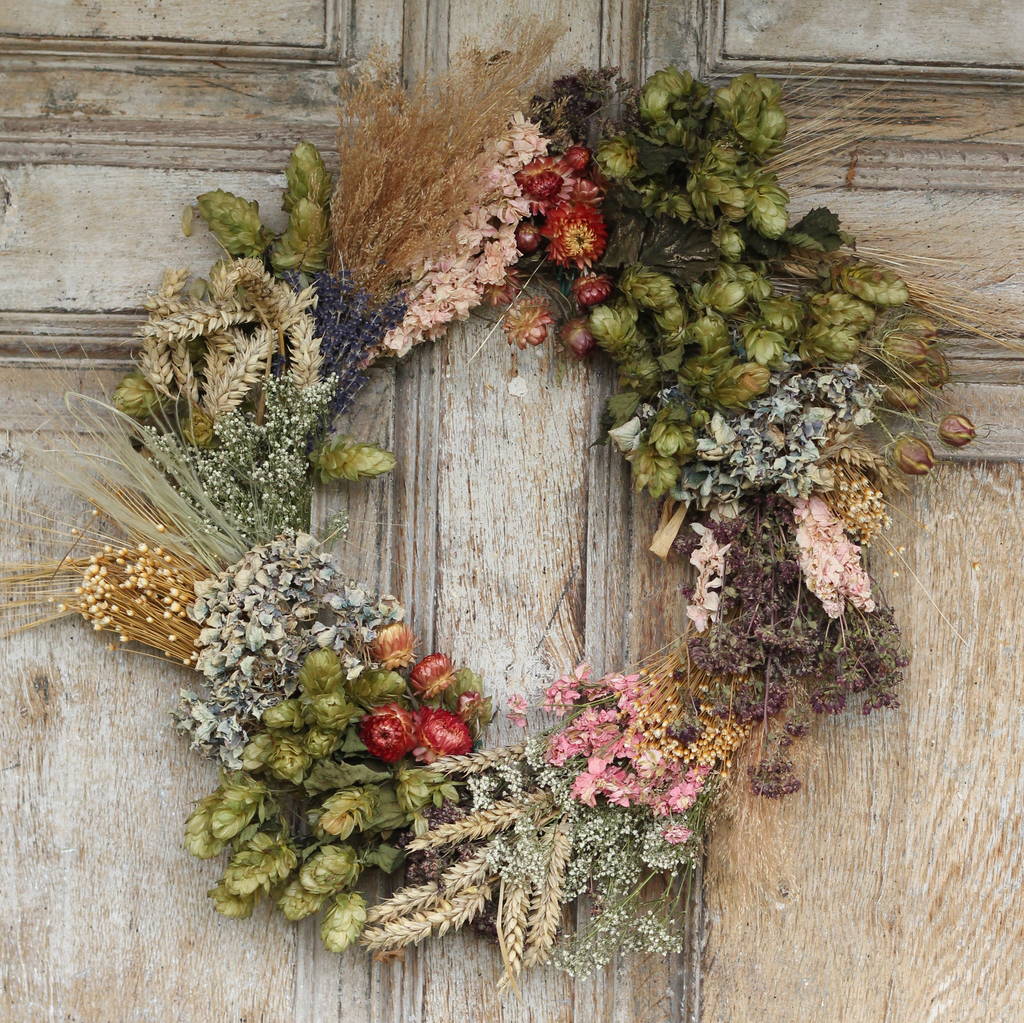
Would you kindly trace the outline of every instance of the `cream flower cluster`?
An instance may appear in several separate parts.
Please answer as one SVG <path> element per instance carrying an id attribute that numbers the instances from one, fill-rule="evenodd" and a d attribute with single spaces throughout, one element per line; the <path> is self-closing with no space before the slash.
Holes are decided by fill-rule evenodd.
<path id="1" fill-rule="evenodd" d="M 451 322 L 467 318 L 471 309 L 481 303 L 485 287 L 503 285 L 509 267 L 520 258 L 515 239 L 515 230 L 521 220 L 530 214 L 529 202 L 523 197 L 514 175 L 537 157 L 546 154 L 549 142 L 541 135 L 537 125 L 516 113 L 504 135 L 495 141 L 480 157 L 482 193 L 488 196 L 487 202 L 467 210 L 456 227 L 453 250 L 442 258 L 424 265 L 410 290 L 404 319 L 384 337 L 384 349 L 403 357 L 416 343 L 441 337 Z"/>
<path id="2" fill-rule="evenodd" d="M 828 616 L 836 619 L 843 615 L 847 599 L 856 608 L 868 612 L 875 610 L 875 604 L 871 596 L 870 579 L 862 563 L 860 547 L 846 536 L 843 523 L 820 497 L 796 500 L 794 507 L 794 515 L 797 525 L 796 538 L 799 551 L 799 563 L 808 587 L 821 601 Z"/>

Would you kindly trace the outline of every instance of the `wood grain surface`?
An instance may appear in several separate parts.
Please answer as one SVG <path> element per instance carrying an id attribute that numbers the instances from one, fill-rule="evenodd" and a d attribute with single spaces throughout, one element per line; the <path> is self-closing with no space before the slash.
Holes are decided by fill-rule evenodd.
<path id="1" fill-rule="evenodd" d="M 1017 1021 L 1024 994 L 1021 945 L 1021 707 L 1024 361 L 998 346 L 962 343 L 955 354 L 961 399 L 983 428 L 971 460 L 948 463 L 902 509 L 893 540 L 906 551 L 874 563 L 916 654 L 900 711 L 829 723 L 805 791 L 767 821 L 763 840 L 791 851 L 784 868 L 757 878 L 759 895 L 740 899 L 725 864 L 728 834 L 712 847 L 704 895 L 691 908 L 688 952 L 672 960 L 624 960 L 581 983 L 545 969 L 527 977 L 520 998 L 497 995 L 498 956 L 472 935 L 452 937 L 386 965 L 325 952 L 312 921 L 295 926 L 264 910 L 248 923 L 221 919 L 206 904 L 217 866 L 192 860 L 181 847 L 181 821 L 216 776 L 173 735 L 168 715 L 186 675 L 149 659 L 109 651 L 101 639 L 68 622 L 0 641 L 6 680 L 0 696 L 0 814 L 5 823 L 0 1019 L 14 1023 L 569 1023 L 716 1023 Z M 101 393 L 122 373 L 139 304 L 167 264 L 204 270 L 217 252 L 203 228 L 182 239 L 180 211 L 200 191 L 221 186 L 255 199 L 274 221 L 285 153 L 302 136 L 330 147 L 337 75 L 377 50 L 400 62 L 407 77 L 443 66 L 464 41 L 514 46 L 497 0 L 290 0 L 286 3 L 15 3 L 0 16 L 0 511 L 0 558 L 40 556 L 48 547 L 30 527 L 35 511 L 72 523 L 82 514 L 55 486 L 28 473 L 26 451 L 57 441 L 64 387 Z M 624 664 L 660 646 L 680 629 L 679 571 L 646 553 L 657 510 L 631 494 L 622 460 L 596 441 L 601 403 L 613 384 L 608 369 L 567 366 L 544 349 L 515 353 L 478 320 L 372 379 L 344 428 L 397 451 L 397 472 L 368 486 L 324 488 L 316 500 L 319 519 L 344 506 L 353 528 L 337 551 L 351 574 L 402 596 L 423 645 L 445 649 L 484 674 L 499 703 L 585 655 L 600 669 Z M 740 65 L 816 78 L 813 102 L 823 108 L 871 92 L 884 77 L 890 119 L 858 153 L 844 153 L 792 183 L 796 207 L 832 203 L 865 240 L 952 260 L 979 298 L 1024 311 L 1024 91 L 1015 86 L 1024 52 L 1014 4 L 884 3 L 855 18 L 832 0 L 757 5 L 746 0 L 528 0 L 518 13 L 557 18 L 567 29 L 547 72 L 582 63 L 617 64 L 633 75 L 673 62 L 716 77 Z M 493 740 L 512 734 L 500 719 Z"/>

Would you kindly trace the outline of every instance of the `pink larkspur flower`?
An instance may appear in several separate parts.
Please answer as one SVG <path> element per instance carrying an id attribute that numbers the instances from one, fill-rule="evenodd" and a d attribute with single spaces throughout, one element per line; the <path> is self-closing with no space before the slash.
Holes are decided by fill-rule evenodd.
<path id="1" fill-rule="evenodd" d="M 664 829 L 661 833 L 665 841 L 673 845 L 685 843 L 693 834 L 693 830 L 681 824 L 675 824 Z"/>
<path id="2" fill-rule="evenodd" d="M 507 718 L 516 726 L 522 728 L 527 728 L 527 719 L 524 715 L 528 709 L 528 704 L 526 698 L 520 694 L 514 694 L 508 698 L 507 702 L 508 710 Z"/>
<path id="3" fill-rule="evenodd" d="M 794 517 L 797 524 L 796 539 L 799 550 L 799 563 L 808 587 L 820 600 L 829 618 L 840 618 L 844 613 L 847 599 L 856 608 L 869 612 L 875 609 L 869 577 L 862 563 L 860 547 L 846 536 L 842 520 L 836 517 L 823 499 L 816 497 L 796 500 L 794 507 Z"/>
<path id="4" fill-rule="evenodd" d="M 685 611 L 699 633 L 705 631 L 711 623 L 717 620 L 720 604 L 720 590 L 724 583 L 725 557 L 730 545 L 719 546 L 712 531 L 700 523 L 694 523 L 692 527 L 701 537 L 701 542 L 691 555 L 690 563 L 699 570 L 693 597 Z"/>

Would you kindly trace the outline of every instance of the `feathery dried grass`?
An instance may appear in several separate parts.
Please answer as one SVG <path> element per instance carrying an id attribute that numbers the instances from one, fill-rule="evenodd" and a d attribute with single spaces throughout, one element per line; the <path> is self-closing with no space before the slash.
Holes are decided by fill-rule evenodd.
<path id="1" fill-rule="evenodd" d="M 351 273 L 358 283 L 379 298 L 391 293 L 407 280 L 412 270 L 430 258 L 450 239 L 456 220 L 465 210 L 482 201 L 476 158 L 486 144 L 501 135 L 511 116 L 525 104 L 529 85 L 562 31 L 553 22 L 539 25 L 517 24 L 505 37 L 517 39 L 517 50 L 488 55 L 473 49 L 462 50 L 447 72 L 404 88 L 397 74 L 376 60 L 368 70 L 342 86 L 337 149 L 340 167 L 331 206 L 334 269 Z"/>

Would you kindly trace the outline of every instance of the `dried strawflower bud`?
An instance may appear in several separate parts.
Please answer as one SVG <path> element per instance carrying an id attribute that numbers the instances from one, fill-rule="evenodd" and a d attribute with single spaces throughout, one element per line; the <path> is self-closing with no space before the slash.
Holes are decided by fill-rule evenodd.
<path id="1" fill-rule="evenodd" d="M 586 274 L 578 278 L 572 285 L 572 295 L 581 307 L 588 307 L 600 304 L 606 300 L 611 293 L 613 286 L 612 278 L 605 274 Z"/>
<path id="2" fill-rule="evenodd" d="M 891 385 L 883 392 L 883 404 L 887 407 L 897 411 L 912 412 L 917 410 L 921 404 L 921 396 L 919 391 L 912 387 L 897 385 Z"/>
<path id="3" fill-rule="evenodd" d="M 426 656 L 414 666 L 410 674 L 410 683 L 424 699 L 434 699 L 454 682 L 454 666 L 449 658 L 443 653 L 433 653 Z"/>
<path id="4" fill-rule="evenodd" d="M 575 145 L 568 148 L 562 157 L 563 163 L 569 168 L 576 172 L 583 172 L 588 166 L 591 159 L 591 152 L 587 147 L 580 145 Z"/>
<path id="5" fill-rule="evenodd" d="M 912 436 L 903 436 L 897 440 L 893 450 L 893 461 L 902 472 L 912 475 L 923 475 L 929 472 L 935 465 L 934 453 L 930 445 L 923 439 Z"/>
<path id="6" fill-rule="evenodd" d="M 883 351 L 889 358 L 908 365 L 919 365 L 927 360 L 930 349 L 924 338 L 909 335 L 897 332 L 888 336 L 882 344 Z"/>
<path id="7" fill-rule="evenodd" d="M 946 417 L 941 421 L 938 432 L 939 439 L 949 446 L 958 448 L 965 446 L 976 438 L 976 428 L 969 418 L 961 414 L 953 414 Z"/>
<path id="8" fill-rule="evenodd" d="M 567 350 L 580 359 L 586 358 L 596 345 L 596 341 L 588 326 L 588 318 L 581 316 L 563 322 L 559 330 L 559 335 Z"/>
<path id="9" fill-rule="evenodd" d="M 515 234 L 516 245 L 519 251 L 524 254 L 531 254 L 537 250 L 542 243 L 543 239 L 539 226 L 529 221 L 522 221 L 516 229 Z"/>
<path id="10" fill-rule="evenodd" d="M 368 651 L 372 660 L 389 670 L 408 666 L 414 660 L 415 635 L 406 623 L 394 623 L 385 626 L 378 631 Z"/>

